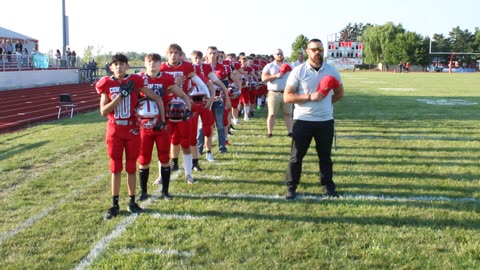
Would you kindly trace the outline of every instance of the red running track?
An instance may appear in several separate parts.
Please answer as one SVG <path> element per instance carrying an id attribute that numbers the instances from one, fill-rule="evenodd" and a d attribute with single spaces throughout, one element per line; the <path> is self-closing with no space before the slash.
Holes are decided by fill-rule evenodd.
<path id="1" fill-rule="evenodd" d="M 96 92 L 95 88 L 89 83 L 83 83 L 81 84 L 75 84 L 22 89 L 0 91 L 0 133 L 3 133 L 20 129 L 42 122 L 51 121 L 57 119 L 59 104 L 59 95 L 65 93 L 70 94 L 74 103 L 77 105 L 77 113 L 92 111 L 98 109 L 100 96 Z M 61 115 L 66 118 L 67 113 Z"/>

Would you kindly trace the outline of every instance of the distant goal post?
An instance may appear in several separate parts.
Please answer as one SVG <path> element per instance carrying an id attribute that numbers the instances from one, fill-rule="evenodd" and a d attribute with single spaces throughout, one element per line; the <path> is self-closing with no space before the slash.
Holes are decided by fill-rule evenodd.
<path id="1" fill-rule="evenodd" d="M 454 56 L 457 55 L 480 55 L 480 52 L 456 52 L 452 51 L 448 52 L 436 51 L 432 51 L 432 44 L 433 38 L 430 38 L 429 50 L 429 54 L 432 55 L 448 55 L 449 57 L 448 72 L 452 74 L 453 69 L 459 67 L 458 61 L 454 61 Z M 480 69 L 480 60 L 477 59 L 476 69 Z M 438 66 L 438 57 L 437 59 L 437 68 Z"/>

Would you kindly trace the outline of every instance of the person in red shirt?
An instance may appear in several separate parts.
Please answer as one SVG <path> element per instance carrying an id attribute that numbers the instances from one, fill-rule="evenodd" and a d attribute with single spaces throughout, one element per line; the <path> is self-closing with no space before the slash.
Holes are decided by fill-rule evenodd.
<path id="1" fill-rule="evenodd" d="M 104 217 L 105 221 L 119 214 L 120 209 L 118 205 L 121 180 L 121 175 L 123 168 L 123 153 L 125 152 L 126 159 L 125 164 L 125 169 L 127 173 L 127 182 L 128 186 L 129 202 L 127 210 L 133 213 L 140 213 L 144 210 L 135 202 L 136 178 L 136 162 L 139 155 L 140 147 L 140 139 L 135 110 L 141 92 L 153 100 L 161 111 L 160 120 L 156 128 L 162 128 L 165 123 L 164 109 L 162 99 L 148 88 L 144 86 L 144 80 L 139 76 L 135 74 L 128 74 L 125 72 L 129 69 L 128 58 L 122 54 L 117 54 L 112 57 L 110 68 L 114 75 L 110 76 L 106 76 L 100 79 L 96 84 L 96 90 L 100 97 L 100 114 L 107 117 L 106 137 L 107 151 L 110 158 L 112 205 Z"/>
<path id="2" fill-rule="evenodd" d="M 137 107 L 137 116 L 140 123 L 141 148 L 138 160 L 139 166 L 139 175 L 141 192 L 139 199 L 141 201 L 148 198 L 147 186 L 149 175 L 150 164 L 154 145 L 156 146 L 159 163 L 159 173 L 162 180 L 162 197 L 167 200 L 171 200 L 172 196 L 169 193 L 169 187 L 171 170 L 169 165 L 170 161 L 170 143 L 171 137 L 168 128 L 154 129 L 155 122 L 158 118 L 155 113 L 148 99 L 144 99 Z M 145 84 L 156 94 L 162 97 L 164 104 L 168 104 L 174 96 L 182 98 L 187 105 L 187 109 L 192 108 L 188 96 L 175 84 L 175 79 L 172 75 L 158 71 L 161 64 L 161 55 L 154 53 L 146 54 L 144 63 L 146 71 L 139 74 L 143 79 Z"/>
<path id="3" fill-rule="evenodd" d="M 192 132 L 196 134 L 197 141 L 195 147 L 191 147 L 192 153 L 193 169 L 197 171 L 202 171 L 199 165 L 199 152 L 203 151 L 203 137 L 207 136 L 211 137 L 213 132 L 214 116 L 211 110 L 212 104 L 214 102 L 215 94 L 215 88 L 212 82 L 207 77 L 213 70 L 211 65 L 205 64 L 203 62 L 203 52 L 194 49 L 191 56 L 191 61 L 195 68 L 196 73 L 205 83 L 210 91 L 210 99 L 207 100 L 201 95 L 196 87 L 192 89 L 190 95 L 193 99 L 197 99 L 193 115 L 194 115 Z M 211 147 L 211 143 L 209 149 L 207 145 L 207 160 L 212 161 L 213 157 L 209 160 L 209 155 Z M 199 125 L 199 119 L 201 119 L 201 128 Z M 197 143 L 200 139 L 202 140 L 201 144 Z"/>
<path id="4" fill-rule="evenodd" d="M 181 86 L 183 92 L 188 93 L 193 82 L 198 88 L 202 92 L 210 99 L 210 94 L 208 89 L 204 82 L 196 75 L 193 65 L 191 63 L 181 60 L 181 56 L 184 55 L 182 48 L 177 44 L 173 43 L 166 50 L 167 62 L 161 64 L 160 71 L 173 75 L 175 77 L 177 85 Z M 172 133 L 171 143 L 173 148 L 181 146 L 183 155 L 184 170 L 185 172 L 187 182 L 193 184 L 195 180 L 192 175 L 192 156 L 191 149 L 192 143 L 196 142 L 195 134 L 192 134 L 191 129 L 191 121 L 187 118 L 182 121 L 176 122 L 169 120 L 168 122 L 168 126 Z M 178 156 L 172 156 L 172 170 L 174 171 L 179 169 L 178 162 Z"/>

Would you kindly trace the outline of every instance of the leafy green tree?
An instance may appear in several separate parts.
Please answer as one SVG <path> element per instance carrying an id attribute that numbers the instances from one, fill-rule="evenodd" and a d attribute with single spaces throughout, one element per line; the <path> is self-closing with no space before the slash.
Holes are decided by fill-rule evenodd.
<path id="1" fill-rule="evenodd" d="M 93 57 L 93 52 L 92 54 L 93 48 L 93 46 L 89 45 L 84 50 L 83 54 L 83 58 L 81 62 L 81 66 L 82 65 L 89 62 Z"/>
<path id="2" fill-rule="evenodd" d="M 432 39 L 431 42 L 431 53 L 438 52 L 449 52 L 451 51 L 450 40 L 447 38 L 442 34 L 434 34 Z"/>
<path id="3" fill-rule="evenodd" d="M 368 23 L 364 25 L 363 23 L 359 23 L 359 24 L 355 23 L 353 26 L 350 22 L 346 27 L 341 30 L 339 34 L 338 41 L 362 41 L 362 37 L 364 33 L 365 29 L 372 25 Z"/>
<path id="4" fill-rule="evenodd" d="M 292 52 L 290 58 L 291 61 L 295 61 L 298 60 L 298 52 L 304 52 L 307 47 L 307 44 L 309 40 L 308 37 L 307 37 L 302 34 L 298 36 L 292 44 L 292 48 L 291 46 Z"/>
<path id="5" fill-rule="evenodd" d="M 376 64 L 380 63 L 385 64 L 388 71 L 388 64 L 396 64 L 396 60 L 397 60 L 394 47 L 395 45 L 396 35 L 401 33 L 405 33 L 404 27 L 400 24 L 396 25 L 391 22 L 385 24 L 380 26 L 378 25 L 374 25 L 370 26 L 365 29 L 363 37 L 364 49 L 364 64 Z"/>

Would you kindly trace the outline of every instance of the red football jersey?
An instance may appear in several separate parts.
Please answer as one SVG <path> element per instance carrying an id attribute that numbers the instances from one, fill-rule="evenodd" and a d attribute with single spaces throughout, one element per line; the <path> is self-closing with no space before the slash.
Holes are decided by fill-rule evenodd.
<path id="1" fill-rule="evenodd" d="M 144 81 L 139 75 L 135 74 L 129 74 L 122 79 L 116 79 L 112 76 L 106 76 L 100 79 L 96 84 L 96 90 L 98 94 L 106 93 L 108 96 L 108 102 L 111 102 L 114 98 L 120 94 L 120 86 L 125 84 L 129 81 L 134 81 L 134 92 L 122 100 L 116 107 L 113 111 L 109 113 L 107 117 L 109 121 L 120 120 L 135 120 L 135 108 L 138 102 L 138 89 L 144 87 Z"/>
<path id="2" fill-rule="evenodd" d="M 175 78 L 179 77 L 184 76 L 188 77 L 188 75 L 195 71 L 192 63 L 186 62 L 181 62 L 176 66 L 172 66 L 165 62 L 163 62 L 160 67 L 160 71 L 170 74 Z M 186 93 L 188 93 L 190 83 L 190 79 L 187 78 L 182 86 L 182 90 Z"/>
<path id="3" fill-rule="evenodd" d="M 153 91 L 156 94 L 163 97 L 162 98 L 164 105 L 168 103 L 172 97 L 173 96 L 168 94 L 168 89 L 170 86 L 175 84 L 175 78 L 170 74 L 162 72 L 159 72 L 156 77 L 151 77 L 144 73 L 139 74 L 142 78 L 144 80 L 144 84 L 147 84 L 149 89 Z M 144 95 L 142 92 L 141 94 L 142 98 Z M 161 93 L 165 93 L 162 96 Z"/>
<path id="4" fill-rule="evenodd" d="M 228 71 L 225 66 L 224 64 L 218 63 L 214 66 L 213 66 L 215 73 L 219 79 L 224 80 L 228 79 Z"/>

